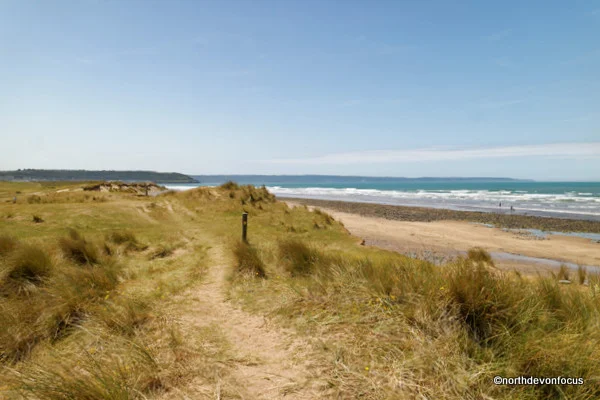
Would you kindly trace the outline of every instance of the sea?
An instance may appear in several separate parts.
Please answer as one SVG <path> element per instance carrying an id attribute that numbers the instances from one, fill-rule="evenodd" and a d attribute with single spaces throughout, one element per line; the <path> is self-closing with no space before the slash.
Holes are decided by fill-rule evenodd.
<path id="1" fill-rule="evenodd" d="M 199 186 L 216 186 L 231 180 L 241 184 L 264 185 L 271 192 L 280 197 L 333 200 L 408 206 L 413 206 L 459 210 L 517 214 L 593 220 L 600 220 L 600 182 L 550 182 L 496 178 L 389 178 L 309 175 L 297 176 L 244 175 L 200 175 L 192 177 L 198 180 L 198 184 L 166 185 L 169 189 L 183 190 Z"/>

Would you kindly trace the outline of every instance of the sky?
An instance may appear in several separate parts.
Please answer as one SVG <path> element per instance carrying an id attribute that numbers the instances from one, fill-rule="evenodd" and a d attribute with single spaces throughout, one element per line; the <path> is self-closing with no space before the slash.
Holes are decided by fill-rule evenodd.
<path id="1" fill-rule="evenodd" d="M 324 1 L 206 1 L 96 0 L 60 1 L 0 0 L 0 170 L 28 168 L 156 170 L 192 174 L 327 174 L 381 176 L 481 176 L 527 178 L 542 180 L 600 180 L 600 1 Z"/>

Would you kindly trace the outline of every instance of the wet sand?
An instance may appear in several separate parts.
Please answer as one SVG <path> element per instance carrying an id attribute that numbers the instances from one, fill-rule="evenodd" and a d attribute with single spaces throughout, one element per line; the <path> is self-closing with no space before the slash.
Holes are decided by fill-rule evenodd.
<path id="1" fill-rule="evenodd" d="M 379 247 L 436 261 L 443 261 L 461 254 L 476 246 L 484 248 L 491 253 L 498 267 L 504 269 L 516 269 L 525 273 L 533 273 L 557 269 L 561 262 L 590 266 L 600 266 L 600 243 L 584 238 L 559 235 L 550 235 L 542 239 L 538 237 L 459 220 L 408 221 L 340 211 L 322 204 L 318 204 L 321 209 L 343 223 L 352 234 L 365 240 L 365 244 Z M 295 199 L 285 201 L 291 205 L 307 204 L 306 200 L 301 202 Z M 426 209 L 417 209 L 420 216 Z M 511 254 L 527 257 L 511 257 Z M 544 263 L 544 259 L 551 260 Z"/>

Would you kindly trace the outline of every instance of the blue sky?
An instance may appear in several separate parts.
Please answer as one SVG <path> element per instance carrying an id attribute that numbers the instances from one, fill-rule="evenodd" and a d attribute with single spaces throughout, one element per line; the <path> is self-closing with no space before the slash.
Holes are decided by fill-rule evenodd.
<path id="1" fill-rule="evenodd" d="M 53 1 L 0 0 L 0 169 L 29 168 L 144 169 L 200 174 L 253 173 L 276 174 L 327 174 L 391 176 L 505 176 L 540 179 L 600 180 L 600 1 L 523 2 L 375 1 L 111 1 L 107 0 Z"/>

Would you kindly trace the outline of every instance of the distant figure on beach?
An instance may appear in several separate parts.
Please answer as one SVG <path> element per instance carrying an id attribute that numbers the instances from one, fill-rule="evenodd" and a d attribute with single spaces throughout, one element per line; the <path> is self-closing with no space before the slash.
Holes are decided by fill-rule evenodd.
<path id="1" fill-rule="evenodd" d="M 502 207 L 502 203 L 500 201 L 499 205 L 500 209 Z"/>
<path id="2" fill-rule="evenodd" d="M 510 209 L 511 210 L 509 211 L 514 212 L 514 208 L 511 204 Z"/>

